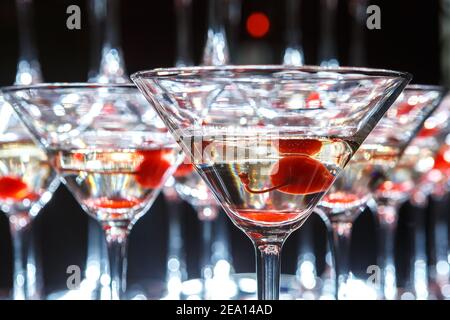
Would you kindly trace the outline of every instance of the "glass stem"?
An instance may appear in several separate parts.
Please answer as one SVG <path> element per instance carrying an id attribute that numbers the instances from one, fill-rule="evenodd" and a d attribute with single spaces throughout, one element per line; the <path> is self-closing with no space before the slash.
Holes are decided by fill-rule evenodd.
<path id="1" fill-rule="evenodd" d="M 230 241 L 228 228 L 227 224 L 229 220 L 226 214 L 219 214 L 216 220 L 216 226 L 217 226 L 215 234 L 214 245 L 213 244 L 214 249 L 213 256 L 217 256 L 217 260 L 223 260 L 227 262 L 230 267 L 230 273 L 232 270 L 232 256 L 230 246 Z M 218 210 L 219 212 L 219 207 Z"/>
<path id="2" fill-rule="evenodd" d="M 12 240 L 14 258 L 13 293 L 13 300 L 26 300 L 30 299 L 28 287 L 30 286 L 28 274 L 28 256 L 31 239 L 31 219 L 27 213 L 17 213 L 9 216 L 9 223 Z"/>
<path id="3" fill-rule="evenodd" d="M 202 60 L 202 64 L 209 66 L 226 65 L 229 61 L 229 52 L 226 33 L 224 24 L 226 8 L 224 0 L 208 0 L 208 24 L 207 37 Z"/>
<path id="4" fill-rule="evenodd" d="M 256 260 L 257 288 L 257 296 L 258 300 L 278 300 L 279 298 L 281 264 L 281 251 L 283 243 L 279 242 L 270 243 L 264 242 L 263 243 L 255 242 Z"/>
<path id="5" fill-rule="evenodd" d="M 108 260 L 106 247 L 103 233 L 100 226 L 96 220 L 89 218 L 88 223 L 87 253 L 85 277 L 95 289 L 91 293 L 93 299 L 101 299 L 102 291 L 101 279 L 103 275 L 107 275 L 108 271 Z"/>
<path id="6" fill-rule="evenodd" d="M 201 265 L 200 266 L 202 282 L 203 282 L 203 299 L 207 299 L 207 288 L 206 288 L 208 280 L 213 277 L 213 273 L 214 267 L 212 254 L 213 236 L 214 231 L 213 227 L 214 221 L 217 216 L 217 208 L 213 206 L 206 207 L 201 207 L 197 209 L 198 215 L 201 221 L 202 233 L 202 250 L 200 260 Z"/>
<path id="7" fill-rule="evenodd" d="M 283 60 L 283 64 L 288 65 L 304 65 L 304 58 L 303 51 L 301 43 L 301 36 L 299 20 L 299 12 L 301 5 L 302 0 L 286 0 L 286 41 L 287 45 L 284 53 Z"/>
<path id="8" fill-rule="evenodd" d="M 427 266 L 426 237 L 426 215 L 425 208 L 420 208 L 416 207 L 413 211 L 414 215 L 414 232 L 413 230 L 414 238 L 414 258 L 411 278 L 413 279 L 413 288 L 416 298 L 422 300 L 428 298 L 428 270 Z"/>
<path id="9" fill-rule="evenodd" d="M 129 81 L 126 74 L 124 59 L 120 44 L 120 17 L 119 13 L 120 5 L 120 0 L 93 0 L 91 3 L 91 10 L 93 18 L 91 24 L 95 26 L 92 41 L 92 53 L 91 70 L 89 74 L 89 79 L 91 82 L 114 83 L 123 83 Z"/>
<path id="10" fill-rule="evenodd" d="M 448 259 L 447 250 L 449 246 L 448 235 L 448 228 L 449 224 L 448 215 L 448 209 L 446 206 L 449 199 L 448 195 L 442 198 L 432 197 L 430 213 L 431 222 L 430 233 L 431 249 L 430 247 L 431 256 L 429 260 L 430 270 L 430 279 L 433 285 L 438 285 L 443 287 L 450 281 L 450 271 L 448 267 Z"/>
<path id="11" fill-rule="evenodd" d="M 15 84 L 24 85 L 41 82 L 42 78 L 41 70 L 37 55 L 32 24 L 33 12 L 33 2 L 30 0 L 16 0 L 17 11 L 19 27 L 19 59 L 17 68 Z"/>
<path id="12" fill-rule="evenodd" d="M 389 300 L 395 299 L 397 294 L 396 283 L 396 272 L 394 256 L 395 252 L 395 235 L 397 224 L 397 211 L 396 207 L 383 205 L 384 206 L 378 206 L 377 210 L 378 210 L 377 216 L 378 220 L 378 234 L 377 238 L 379 243 L 378 248 L 378 266 L 380 266 L 382 272 L 380 281 L 381 291 L 381 298 Z"/>
<path id="13" fill-rule="evenodd" d="M 122 299 L 126 288 L 127 251 L 127 243 L 129 231 L 129 227 L 122 227 L 114 226 L 112 227 L 104 228 L 105 232 L 108 250 L 108 255 L 110 267 L 111 300 L 118 300 Z"/>
<path id="14" fill-rule="evenodd" d="M 367 16 L 366 11 L 368 4 L 368 0 L 351 0 L 349 4 L 350 8 L 350 12 L 353 17 L 352 23 L 351 34 L 351 42 L 350 46 L 349 59 L 352 66 L 362 66 L 366 65 L 366 56 L 364 39 L 364 33 L 366 20 Z"/>
<path id="15" fill-rule="evenodd" d="M 314 227 L 311 223 L 307 224 L 303 225 L 299 235 L 299 249 L 297 261 L 297 274 L 299 278 L 302 285 L 306 285 L 315 281 L 316 274 L 316 264 L 314 250 L 314 236 L 313 227 Z"/>
<path id="16" fill-rule="evenodd" d="M 351 275 L 350 268 L 350 248 L 351 240 L 352 222 L 340 222 L 334 221 L 331 222 L 332 234 L 332 244 L 331 246 L 333 251 L 335 264 L 335 296 L 336 300 L 343 299 L 347 298 L 347 290 L 346 286 L 347 282 Z"/>
<path id="17" fill-rule="evenodd" d="M 319 51 L 320 65 L 326 67 L 334 67 L 340 65 L 337 58 L 336 37 L 336 24 L 338 4 L 338 0 L 321 0 L 321 16 L 320 23 L 321 21 L 320 38 L 322 39 L 319 46 Z"/>
<path id="18" fill-rule="evenodd" d="M 177 37 L 176 39 L 177 43 L 177 47 L 176 66 L 179 67 L 189 66 L 193 65 L 192 51 L 192 32 L 191 27 L 192 19 L 192 0 L 175 0 L 175 6 L 177 29 Z"/>
<path id="19" fill-rule="evenodd" d="M 180 211 L 181 199 L 176 195 L 176 191 L 172 189 L 170 198 L 166 196 L 167 200 L 169 225 L 168 234 L 168 251 L 167 270 L 166 275 L 168 295 L 178 297 L 180 293 L 180 289 L 182 281 L 185 280 L 187 274 L 183 243 L 182 225 L 181 222 Z M 180 286 L 172 286 L 175 280 Z M 166 191 L 164 195 L 168 195 Z M 164 191 L 170 188 L 169 186 Z"/>

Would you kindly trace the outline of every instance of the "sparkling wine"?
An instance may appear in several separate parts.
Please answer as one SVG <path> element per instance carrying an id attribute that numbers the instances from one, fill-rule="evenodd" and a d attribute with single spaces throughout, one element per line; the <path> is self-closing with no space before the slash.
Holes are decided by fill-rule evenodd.
<path id="1" fill-rule="evenodd" d="M 256 236 L 258 228 L 267 228 L 276 233 L 275 225 L 301 223 L 307 216 L 333 182 L 335 177 L 346 163 L 353 151 L 352 144 L 339 138 L 316 137 L 291 137 L 281 138 L 242 136 L 232 136 L 228 135 L 220 138 L 204 136 L 200 139 L 194 139 L 193 150 L 203 150 L 200 155 L 193 158 L 194 163 L 210 185 L 221 203 L 234 222 L 247 230 L 253 228 L 253 236 Z"/>
<path id="2" fill-rule="evenodd" d="M 178 158 L 178 150 L 174 148 L 159 147 L 148 149 L 133 149 L 107 150 L 95 148 L 87 149 L 53 150 L 50 154 L 56 169 L 62 176 L 66 184 L 84 208 L 102 222 L 111 223 L 129 222 L 137 218 L 156 196 L 155 190 L 159 190 L 168 175 L 172 174 L 173 167 Z"/>
<path id="3" fill-rule="evenodd" d="M 41 196 L 46 191 L 54 176 L 46 157 L 45 153 L 41 150 L 30 140 L 7 142 L 0 144 L 0 201 L 3 210 L 11 213 L 28 210 Z"/>

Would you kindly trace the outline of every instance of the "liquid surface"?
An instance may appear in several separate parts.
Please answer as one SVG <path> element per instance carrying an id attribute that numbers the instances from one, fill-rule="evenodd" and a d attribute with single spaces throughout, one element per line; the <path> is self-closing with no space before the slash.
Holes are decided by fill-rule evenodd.
<path id="1" fill-rule="evenodd" d="M 396 146 L 365 143 L 361 146 L 325 196 L 319 204 L 319 208 L 331 219 L 343 219 L 352 220 L 361 212 L 373 192 L 375 192 L 387 177 L 388 172 L 394 168 L 400 157 L 400 149 Z"/>
<path id="2" fill-rule="evenodd" d="M 27 211 L 37 201 L 48 188 L 53 180 L 54 176 L 53 172 L 47 160 L 46 154 L 31 141 L 15 141 L 17 142 L 0 143 L 0 202 L 4 211 L 8 211 L 12 213 L 19 211 Z"/>
<path id="3" fill-rule="evenodd" d="M 154 199 L 165 181 L 172 172 L 178 159 L 178 149 L 159 147 L 157 148 L 138 150 L 134 149 L 128 150 L 124 149 L 118 150 L 85 149 L 55 150 L 51 152 L 51 157 L 56 169 L 63 178 L 66 184 L 86 211 L 101 221 L 109 223 L 116 223 L 133 221 Z"/>
<path id="4" fill-rule="evenodd" d="M 201 141 L 194 140 L 194 150 L 203 150 L 200 156 L 194 157 L 194 162 L 201 174 L 210 185 L 224 207 L 235 223 L 243 227 L 249 224 L 259 226 L 272 226 L 302 220 L 310 214 L 312 209 L 328 189 L 341 169 L 347 162 L 352 152 L 350 144 L 340 139 L 317 137 L 292 137 L 279 139 L 263 137 L 256 138 L 247 136 L 228 136 L 219 139 L 212 137 L 202 137 Z"/>

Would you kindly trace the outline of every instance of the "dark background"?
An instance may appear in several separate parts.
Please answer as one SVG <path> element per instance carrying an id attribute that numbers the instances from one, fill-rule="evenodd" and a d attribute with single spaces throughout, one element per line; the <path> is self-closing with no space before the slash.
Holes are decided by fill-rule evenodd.
<path id="1" fill-rule="evenodd" d="M 366 66 L 408 71 L 413 74 L 415 83 L 439 84 L 440 80 L 439 1 L 391 0 L 387 1 L 370 1 L 381 6 L 381 30 L 365 30 Z M 90 31 L 87 1 L 67 0 L 36 0 L 34 24 L 40 61 L 45 81 L 86 81 L 89 69 L 90 53 Z M 64 187 L 60 187 L 51 201 L 35 221 L 39 245 L 42 249 L 45 284 L 48 292 L 65 287 L 67 265 L 85 265 L 87 216 Z M 175 16 L 172 0 L 149 1 L 127 0 L 121 3 L 121 38 L 128 74 L 142 69 L 173 66 L 175 59 Z M 163 280 L 167 245 L 166 233 L 167 223 L 164 200 L 160 197 L 151 210 L 136 225 L 131 235 L 129 254 L 129 280 L 131 285 L 145 279 Z M 270 18 L 271 28 L 267 36 L 261 39 L 252 39 L 245 30 L 245 23 L 241 23 L 240 31 L 233 36 L 231 58 L 233 63 L 248 62 L 247 52 L 252 48 L 262 50 L 260 60 L 265 63 L 280 63 L 285 43 L 283 35 L 285 26 L 284 1 L 274 0 L 242 0 L 242 21 L 253 11 L 263 11 Z M 14 0 L 1 0 L 0 5 L 0 85 L 8 85 L 14 82 L 18 52 L 18 30 Z M 367 266 L 375 263 L 376 244 L 372 218 L 369 213 L 365 213 L 356 222 L 353 236 L 352 259 L 355 273 L 364 273 Z M 320 2 L 316 0 L 303 0 L 301 22 L 306 64 L 318 64 Z M 184 219 L 190 278 L 198 276 L 198 249 L 200 226 L 192 209 L 186 204 Z M 234 227 L 230 226 L 234 264 L 236 272 L 254 272 L 253 250 L 250 241 Z M 352 65 L 349 56 L 351 19 L 348 10 L 348 1 L 340 0 L 337 31 L 338 57 L 342 65 Z M 11 287 L 12 269 L 11 245 L 6 218 L 0 215 L 0 288 L 7 289 Z M 200 62 L 206 31 L 206 0 L 194 0 L 193 43 L 195 62 Z M 399 230 L 399 256 L 400 272 L 405 273 L 409 252 L 408 227 L 411 208 L 405 207 L 402 212 Z M 323 253 L 325 245 L 325 230 L 318 217 L 314 216 L 304 225 L 315 235 L 320 268 L 323 264 Z M 294 273 L 297 253 L 298 231 L 287 241 L 283 258 L 283 272 Z M 66 25 L 66 7 L 76 3 L 82 8 L 82 30 L 67 30 Z"/>

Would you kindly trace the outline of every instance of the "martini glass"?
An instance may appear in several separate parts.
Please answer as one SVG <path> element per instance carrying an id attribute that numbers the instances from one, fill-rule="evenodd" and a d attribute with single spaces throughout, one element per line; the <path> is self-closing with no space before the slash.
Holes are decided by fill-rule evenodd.
<path id="1" fill-rule="evenodd" d="M 15 115 L 10 105 L 2 101 L 0 108 L 0 205 L 2 210 L 8 218 L 12 239 L 14 258 L 13 293 L 13 300 L 38 299 L 41 293 L 36 272 L 36 263 L 32 250 L 32 221 L 51 198 L 58 185 L 55 175 L 44 152 L 37 147 Z"/>
<path id="2" fill-rule="evenodd" d="M 434 290 L 432 283 L 428 281 L 430 277 L 429 270 L 427 266 L 426 229 L 426 223 L 427 215 L 424 214 L 428 201 L 429 197 L 433 192 L 435 185 L 433 181 L 436 177 L 436 172 L 433 171 L 436 156 L 440 148 L 444 144 L 449 128 L 448 120 L 449 118 L 448 105 L 442 103 L 425 122 L 417 135 L 405 151 L 398 166 L 393 173 L 392 186 L 395 190 L 396 185 L 411 186 L 407 195 L 409 201 L 415 206 L 421 208 L 421 210 L 416 210 L 412 218 L 413 222 L 413 239 L 414 255 L 409 280 L 404 288 L 404 295 L 412 294 L 416 299 L 425 299 L 431 295 L 440 294 Z M 438 103 L 446 90 L 441 89 L 442 94 L 439 98 Z"/>
<path id="3" fill-rule="evenodd" d="M 3 199 L 1 203 L 8 202 L 1 208 L 8 211 L 14 254 L 13 299 L 17 300 L 24 299 L 40 299 L 42 284 L 40 269 L 31 227 L 31 222 L 46 202 L 50 200 L 51 195 L 56 187 L 50 185 L 40 173 L 36 173 L 36 180 L 42 176 L 41 181 L 30 187 L 35 187 L 39 198 L 32 201 L 24 198 L 26 205 L 21 212 L 25 218 L 27 209 L 29 214 L 28 223 L 21 227 L 15 223 L 11 223 L 12 218 L 17 211 L 11 201 Z M 14 150 L 3 152 L 2 162 L 6 164 L 1 175 L 15 172 L 19 177 L 26 174 L 28 183 L 31 176 L 30 171 L 40 158 L 45 163 L 45 154 L 42 158 L 42 152 L 38 152 L 36 148 L 32 148 L 33 143 L 30 137 L 13 113 L 10 105 L 4 102 L 3 98 L 0 94 L 0 106 L 2 118 L 1 130 L 2 142 L 8 148 L 10 142 Z M 15 81 L 15 85 L 26 85 L 42 81 L 42 75 L 35 43 L 33 28 L 33 0 L 16 0 L 17 14 L 19 33 L 19 56 Z M 23 160 L 24 161 L 22 174 L 18 168 L 9 168 L 7 164 L 13 162 L 17 163 Z M 18 156 L 30 148 L 37 152 L 31 153 L 34 157 L 27 158 Z M 42 190 L 38 184 L 42 182 Z M 16 199 L 15 202 L 20 203 L 20 199 Z M 42 197 L 43 193 L 47 196 Z"/>
<path id="4" fill-rule="evenodd" d="M 406 165 L 406 160 L 410 158 L 409 153 L 413 144 L 412 139 L 417 135 L 423 124 L 421 123 L 416 129 L 411 131 L 411 138 L 406 149 L 402 153 L 399 161 L 394 168 L 387 173 L 382 184 L 379 185 L 373 193 L 377 206 L 377 215 L 379 226 L 379 238 L 382 242 L 379 247 L 380 250 L 378 256 L 380 260 L 378 265 L 382 267 L 383 275 L 381 279 L 382 293 L 385 299 L 393 299 L 398 296 L 396 280 L 396 274 L 394 258 L 394 245 L 396 226 L 398 217 L 397 213 L 400 206 L 407 200 L 414 187 L 414 180 L 411 174 L 410 165 Z M 445 93 L 445 89 L 441 87 L 429 86 L 411 86 L 411 90 L 405 92 L 397 113 L 400 121 L 413 123 L 412 119 L 417 118 L 419 110 L 415 109 L 422 104 L 430 105 L 432 112 L 439 105 Z M 421 162 L 424 155 L 417 155 L 414 161 Z M 402 132 L 407 132 L 405 125 L 402 125 Z M 429 117 L 423 117 L 423 111 L 420 111 L 424 121 Z"/>
<path id="5" fill-rule="evenodd" d="M 93 0 L 89 2 L 89 18 L 92 32 L 90 34 L 90 69 L 88 75 L 88 81 L 95 83 L 129 83 L 129 79 L 126 71 L 123 51 L 121 47 L 120 0 Z M 108 276 L 107 266 L 108 262 L 107 249 L 103 233 L 96 220 L 89 219 L 88 224 L 87 257 L 86 262 L 84 286 L 89 287 L 87 291 L 90 297 L 101 299 L 102 295 L 109 296 L 108 285 L 102 285 L 101 279 Z"/>
<path id="6" fill-rule="evenodd" d="M 429 275 L 430 285 L 438 290 L 436 297 L 447 299 L 450 297 L 448 290 L 450 283 L 450 245 L 449 211 L 446 206 L 449 200 L 450 180 L 450 133 L 440 148 L 434 160 L 434 165 L 433 170 L 427 174 L 427 180 L 431 180 L 433 185 L 433 206 L 431 212 L 431 225 L 430 229 L 432 233 L 428 239 L 432 242 L 429 249 L 432 255 L 429 261 Z"/>
<path id="7" fill-rule="evenodd" d="M 182 163 L 175 172 L 173 177 L 169 178 L 163 191 L 165 197 L 168 208 L 169 225 L 168 236 L 168 253 L 166 267 L 166 288 L 167 292 L 166 299 L 179 299 L 182 287 L 182 282 L 187 278 L 185 255 L 183 245 L 183 238 L 180 213 L 182 202 L 175 187 L 177 183 L 174 177 L 180 177 L 191 174 L 192 168 L 189 164 Z M 176 17 L 176 57 L 175 66 L 180 67 L 193 65 L 192 48 L 192 0 L 174 0 L 174 4 Z"/>
<path id="8" fill-rule="evenodd" d="M 235 285 L 229 276 L 232 270 L 231 259 L 227 240 L 228 236 L 226 221 L 223 221 L 219 215 L 220 207 L 209 188 L 194 169 L 193 165 L 186 158 L 186 162 L 181 164 L 174 176 L 176 181 L 175 188 L 178 194 L 182 199 L 190 204 L 196 211 L 202 227 L 202 247 L 200 260 L 201 272 L 202 288 L 201 295 L 206 299 L 229 298 L 235 294 Z"/>
<path id="9" fill-rule="evenodd" d="M 404 162 L 408 161 L 411 165 L 413 176 L 417 183 L 411 197 L 412 202 L 420 206 L 425 206 L 427 198 L 431 195 L 442 196 L 445 192 L 445 178 L 446 174 L 445 165 L 445 150 L 446 140 L 450 132 L 450 108 L 448 101 L 444 100 L 437 109 L 425 122 L 421 130 L 408 149 L 404 157 Z M 419 162 L 413 163 L 415 159 Z"/>
<path id="10" fill-rule="evenodd" d="M 258 299 L 279 299 L 280 256 L 283 243 L 292 232 L 301 226 L 354 153 L 410 79 L 409 75 L 402 73 L 369 69 L 271 66 L 225 66 L 221 67 L 208 67 L 160 69 L 135 73 L 132 78 L 149 101 L 153 101 L 156 109 L 201 176 L 209 186 L 229 217 L 254 243 L 257 262 Z M 312 94 L 321 96 L 320 104 L 310 104 L 308 98 Z"/>
<path id="11" fill-rule="evenodd" d="M 100 222 L 104 231 L 108 247 L 111 293 L 112 300 L 122 298 L 125 288 L 127 238 L 133 225 L 150 207 L 167 178 L 172 174 L 181 159 L 179 149 L 169 135 L 163 123 L 150 108 L 134 86 L 130 84 L 117 85 L 107 84 L 79 83 L 81 84 L 48 84 L 20 87 L 9 87 L 3 89 L 6 99 L 10 102 L 25 125 L 45 149 L 53 165 L 63 182 L 73 194 L 85 211 Z"/>
<path id="12" fill-rule="evenodd" d="M 350 270 L 350 244 L 353 222 L 363 211 L 368 203 L 372 198 L 372 194 L 385 179 L 390 171 L 395 167 L 403 152 L 412 138 L 439 103 L 443 92 L 441 88 L 422 86 L 407 86 L 400 96 L 380 121 L 355 154 L 345 169 L 319 204 L 318 209 L 326 215 L 331 224 L 327 224 L 331 229 L 332 241 L 336 273 L 336 299 L 350 299 L 355 292 L 354 287 L 357 283 Z M 376 289 L 368 292 L 366 298 L 376 298 L 377 294 Z M 361 297 L 364 293 L 360 290 L 356 293 Z M 401 127 L 401 132 L 397 129 Z"/>

